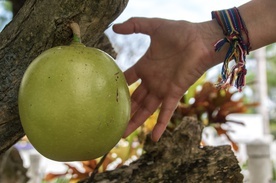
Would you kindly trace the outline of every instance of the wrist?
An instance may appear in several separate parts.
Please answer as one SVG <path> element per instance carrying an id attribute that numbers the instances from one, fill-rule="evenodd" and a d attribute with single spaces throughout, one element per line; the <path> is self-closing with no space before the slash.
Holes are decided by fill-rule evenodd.
<path id="1" fill-rule="evenodd" d="M 217 41 L 225 37 L 223 33 L 223 31 L 216 21 L 217 20 L 211 20 L 209 21 L 196 24 L 198 26 L 199 34 L 201 34 L 202 39 L 207 51 L 207 53 L 205 63 L 208 67 L 212 67 L 220 63 L 224 60 L 226 54 L 229 47 L 228 43 L 224 46 L 222 48 L 219 52 L 216 52 L 214 46 Z"/>

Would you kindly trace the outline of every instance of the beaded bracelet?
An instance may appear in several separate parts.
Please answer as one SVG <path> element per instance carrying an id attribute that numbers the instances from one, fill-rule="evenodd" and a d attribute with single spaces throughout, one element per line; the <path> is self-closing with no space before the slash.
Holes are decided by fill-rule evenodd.
<path id="1" fill-rule="evenodd" d="M 235 85 L 238 90 L 242 92 L 242 89 L 245 84 L 245 76 L 247 72 L 245 64 L 246 54 L 249 54 L 250 48 L 250 43 L 247 29 L 243 20 L 242 19 L 238 10 L 236 7 L 230 9 L 218 11 L 212 11 L 212 19 L 216 19 L 218 23 L 221 27 L 226 38 L 221 39 L 216 42 L 214 46 L 216 51 L 218 51 L 222 48 L 225 43 L 229 43 L 230 46 L 226 54 L 223 64 L 221 74 L 222 78 L 221 82 L 217 84 L 217 87 L 222 88 L 227 88 L 233 85 L 235 79 Z M 236 63 L 229 72 L 228 66 L 229 62 L 234 59 Z M 242 32 L 244 32 L 246 36 L 246 43 L 242 36 Z"/>

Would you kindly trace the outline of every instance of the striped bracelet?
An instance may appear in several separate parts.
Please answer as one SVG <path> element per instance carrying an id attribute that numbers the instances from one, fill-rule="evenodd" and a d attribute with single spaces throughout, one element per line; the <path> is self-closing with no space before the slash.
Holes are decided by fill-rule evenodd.
<path id="1" fill-rule="evenodd" d="M 235 80 L 234 86 L 240 91 L 242 91 L 242 89 L 245 84 L 245 76 L 247 72 L 245 62 L 246 64 L 246 54 L 249 54 L 250 48 L 250 43 L 247 29 L 243 20 L 242 19 L 238 10 L 236 7 L 230 9 L 218 11 L 212 11 L 212 19 L 216 19 L 218 23 L 221 27 L 225 36 L 224 38 L 217 41 L 214 46 L 216 51 L 218 51 L 222 48 L 225 43 L 229 43 L 230 46 L 226 54 L 223 64 L 221 72 L 222 81 L 216 85 L 219 88 L 227 88 L 233 84 Z M 229 62 L 234 59 L 236 64 L 229 70 L 228 67 Z M 246 36 L 246 43 L 242 36 L 243 31 Z"/>

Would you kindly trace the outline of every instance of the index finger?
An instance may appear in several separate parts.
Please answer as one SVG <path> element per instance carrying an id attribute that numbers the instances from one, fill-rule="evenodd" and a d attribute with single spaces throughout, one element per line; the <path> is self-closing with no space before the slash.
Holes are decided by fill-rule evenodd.
<path id="1" fill-rule="evenodd" d="M 159 26 L 161 22 L 157 20 L 159 20 L 160 19 L 145 18 L 133 17 L 122 23 L 117 24 L 113 25 L 113 31 L 117 33 L 124 34 L 141 33 L 149 35 L 151 35 L 154 30 Z"/>

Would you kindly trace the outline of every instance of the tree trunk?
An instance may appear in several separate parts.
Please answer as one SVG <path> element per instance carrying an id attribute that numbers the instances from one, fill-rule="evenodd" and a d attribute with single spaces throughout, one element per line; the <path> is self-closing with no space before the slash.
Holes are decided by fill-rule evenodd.
<path id="1" fill-rule="evenodd" d="M 74 21 L 79 24 L 82 32 L 82 42 L 88 46 L 101 46 L 110 54 L 112 50 L 107 38 L 103 36 L 103 33 L 110 24 L 123 10 L 126 7 L 128 0 L 65 0 L 61 1 L 57 0 L 27 0 L 14 18 L 11 23 L 7 25 L 0 35 L 0 135 L 0 155 L 4 152 L 22 137 L 24 134 L 20 121 L 18 113 L 17 98 L 19 86 L 24 72 L 33 59 L 45 50 L 58 45 L 65 45 L 71 42 L 72 32 L 68 25 L 70 21 Z"/>
<path id="2" fill-rule="evenodd" d="M 82 183 L 90 183 L 94 182 L 107 183 L 140 183 L 144 182 L 157 183 L 233 183 L 241 183 L 243 180 L 243 176 L 237 160 L 230 146 L 209 147 L 211 146 L 200 147 L 201 136 L 203 125 L 194 118 L 190 117 L 188 118 L 184 118 L 182 122 L 172 133 L 166 131 L 157 144 L 151 141 L 149 135 L 145 143 L 144 149 L 146 153 L 142 155 L 139 159 L 128 166 L 124 166 L 113 171 L 109 171 L 102 173 L 96 174 L 93 180 L 83 180 Z"/>

